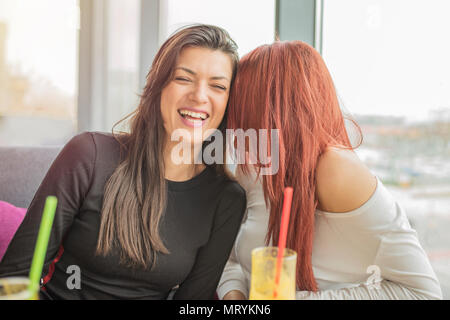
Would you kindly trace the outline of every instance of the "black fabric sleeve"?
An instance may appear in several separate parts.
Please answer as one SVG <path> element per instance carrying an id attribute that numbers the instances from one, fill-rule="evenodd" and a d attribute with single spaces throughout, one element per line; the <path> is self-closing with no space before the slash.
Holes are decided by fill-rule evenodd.
<path id="1" fill-rule="evenodd" d="M 184 300 L 197 299 L 202 300 L 213 299 L 217 286 L 239 230 L 246 207 L 246 197 L 245 192 L 238 184 L 233 182 L 224 191 L 224 195 L 219 203 L 215 218 L 211 235 L 207 244 L 199 250 L 193 268 L 184 282 L 180 285 L 173 298 L 176 300 Z"/>
<path id="2" fill-rule="evenodd" d="M 22 223 L 15 234 L 0 264 L 0 277 L 13 276 L 28 276 L 45 202 L 47 196 L 53 195 L 59 198 L 50 237 L 43 272 L 44 276 L 48 271 L 48 267 L 57 254 L 65 234 L 70 227 L 74 218 L 78 212 L 89 189 L 96 156 L 95 144 L 91 133 L 85 132 L 74 137 L 67 143 L 52 164 L 36 193 L 30 205 Z"/>

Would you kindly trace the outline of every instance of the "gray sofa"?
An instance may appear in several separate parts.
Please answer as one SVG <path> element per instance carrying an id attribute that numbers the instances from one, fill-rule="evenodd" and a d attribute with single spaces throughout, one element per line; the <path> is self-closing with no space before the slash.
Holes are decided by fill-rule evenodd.
<path id="1" fill-rule="evenodd" d="M 18 207 L 28 208 L 32 200 L 34 195 L 48 170 L 50 166 L 62 148 L 62 147 L 0 147 L 0 201 L 6 201 Z"/>

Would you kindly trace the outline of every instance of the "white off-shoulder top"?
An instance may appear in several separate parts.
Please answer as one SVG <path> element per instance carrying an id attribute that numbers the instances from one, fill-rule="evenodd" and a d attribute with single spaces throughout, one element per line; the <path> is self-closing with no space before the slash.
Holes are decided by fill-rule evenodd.
<path id="1" fill-rule="evenodd" d="M 358 209 L 344 213 L 332 213 L 316 210 L 315 219 L 315 230 L 312 257 L 313 271 L 319 288 L 319 292 L 297 291 L 296 299 L 443 299 L 439 283 L 426 254 L 420 244 L 415 230 L 411 228 L 405 213 L 378 178 L 377 187 L 371 198 Z M 269 212 L 265 204 L 261 180 L 256 180 L 255 174 L 246 177 L 237 169 L 236 178 L 247 193 L 247 210 L 232 251 L 220 281 L 217 292 L 220 299 L 230 290 L 240 290 L 248 299 L 249 293 L 251 265 L 251 249 L 265 245 L 264 239 L 267 231 Z"/>

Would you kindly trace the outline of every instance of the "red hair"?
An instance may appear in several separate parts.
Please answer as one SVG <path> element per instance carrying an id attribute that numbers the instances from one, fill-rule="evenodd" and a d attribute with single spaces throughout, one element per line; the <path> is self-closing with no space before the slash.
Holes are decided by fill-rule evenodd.
<path id="1" fill-rule="evenodd" d="M 288 234 L 286 246 L 296 251 L 298 256 L 297 265 L 297 287 L 301 290 L 318 291 L 312 268 L 312 253 L 314 229 L 314 216 L 318 201 L 315 193 L 316 185 L 316 169 L 319 157 L 329 146 L 337 146 L 345 148 L 352 148 L 345 126 L 334 85 L 328 70 L 321 56 L 314 48 L 300 41 L 276 42 L 272 44 L 260 46 L 242 58 L 239 64 L 237 76 L 230 95 L 228 114 L 228 128 L 233 129 L 267 129 L 269 133 L 268 150 L 270 150 L 270 129 L 279 129 L 279 170 L 275 175 L 263 175 L 263 187 L 266 204 L 270 204 L 270 215 L 266 241 L 267 246 L 272 238 L 274 245 L 278 243 L 282 209 L 283 189 L 290 185 L 294 190 Z M 248 173 L 248 162 L 240 167 L 244 173 Z"/>

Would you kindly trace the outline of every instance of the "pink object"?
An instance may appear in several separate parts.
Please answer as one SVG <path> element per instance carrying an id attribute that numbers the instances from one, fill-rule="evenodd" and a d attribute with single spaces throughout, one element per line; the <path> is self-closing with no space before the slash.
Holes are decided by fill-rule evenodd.
<path id="1" fill-rule="evenodd" d="M 27 209 L 23 208 L 16 207 L 8 202 L 0 201 L 0 261 L 1 261 L 7 249 L 9 244 L 21 223 L 26 213 Z"/>
<path id="2" fill-rule="evenodd" d="M 287 186 L 284 191 L 284 195 L 282 217 L 279 240 L 278 245 L 278 252 L 276 270 L 275 284 L 274 297 L 277 298 L 277 291 L 279 283 L 281 270 L 282 260 L 284 254 L 284 250 L 286 245 L 287 233 L 289 222 L 293 192 L 293 188 Z"/>

